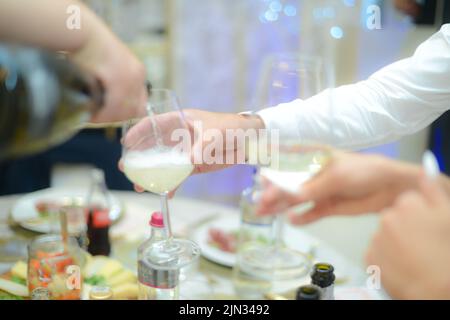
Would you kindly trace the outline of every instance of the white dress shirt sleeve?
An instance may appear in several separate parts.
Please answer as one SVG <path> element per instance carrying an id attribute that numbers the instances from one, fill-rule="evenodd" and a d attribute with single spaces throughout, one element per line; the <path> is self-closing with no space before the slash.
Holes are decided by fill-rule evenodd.
<path id="1" fill-rule="evenodd" d="M 281 137 L 324 143 L 347 149 L 356 149 L 389 142 L 421 130 L 450 108 L 450 24 L 445 24 L 440 30 L 419 46 L 412 57 L 396 62 L 378 71 L 367 80 L 325 91 L 306 100 L 299 100 L 258 111 L 268 129 L 278 129 Z"/>

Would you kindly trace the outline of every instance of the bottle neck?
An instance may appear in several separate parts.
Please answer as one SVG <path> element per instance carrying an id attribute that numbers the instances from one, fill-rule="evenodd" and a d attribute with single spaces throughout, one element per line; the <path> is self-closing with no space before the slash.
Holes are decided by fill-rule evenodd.
<path id="1" fill-rule="evenodd" d="M 331 284 L 331 285 L 327 287 L 321 288 L 322 293 L 321 298 L 321 300 L 333 300 L 335 299 L 334 294 L 334 284 Z"/>
<path id="2" fill-rule="evenodd" d="M 151 234 L 150 239 L 153 241 L 158 241 L 166 239 L 165 231 L 164 228 L 157 227 L 153 227 L 152 225 L 151 230 Z"/>

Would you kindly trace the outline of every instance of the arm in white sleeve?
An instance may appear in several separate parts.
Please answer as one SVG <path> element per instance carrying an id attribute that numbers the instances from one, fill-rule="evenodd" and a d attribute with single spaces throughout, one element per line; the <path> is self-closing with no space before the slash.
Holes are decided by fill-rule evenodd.
<path id="1" fill-rule="evenodd" d="M 258 112 L 268 129 L 279 129 L 280 136 L 324 143 L 343 148 L 361 148 L 393 141 L 404 135 L 412 134 L 424 128 L 450 108 L 450 24 L 446 24 L 440 30 L 419 46 L 412 57 L 394 63 L 373 74 L 369 79 L 358 83 L 327 90 L 307 100 L 297 100 Z"/>

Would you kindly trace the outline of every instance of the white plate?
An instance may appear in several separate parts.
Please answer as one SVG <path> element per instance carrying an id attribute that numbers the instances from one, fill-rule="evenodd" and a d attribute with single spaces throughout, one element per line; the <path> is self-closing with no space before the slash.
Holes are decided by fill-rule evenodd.
<path id="1" fill-rule="evenodd" d="M 209 228 L 217 228 L 226 232 L 235 231 L 239 229 L 240 223 L 239 216 L 237 215 L 222 217 L 201 226 L 193 232 L 192 240 L 194 241 L 200 246 L 202 254 L 205 258 L 214 262 L 231 268 L 235 263 L 235 254 L 223 251 L 209 244 Z M 289 225 L 285 225 L 284 230 L 284 240 L 287 246 L 295 249 L 301 252 L 307 253 L 314 247 L 318 246 L 318 240 L 296 228 Z"/>
<path id="2" fill-rule="evenodd" d="M 39 214 L 35 206 L 38 201 L 61 201 L 68 198 L 73 199 L 82 204 L 83 204 L 88 191 L 84 188 L 77 188 L 63 187 L 65 188 L 52 189 L 54 188 L 45 189 L 30 193 L 20 198 L 14 205 L 11 210 L 12 220 L 17 223 L 22 227 L 29 230 L 42 233 L 46 233 L 51 232 L 51 227 L 49 219 L 40 219 Z M 110 217 L 113 223 L 119 219 L 123 212 L 123 208 L 117 198 L 111 195 L 112 209 L 110 212 Z M 69 224 L 69 232 L 71 228 Z"/>

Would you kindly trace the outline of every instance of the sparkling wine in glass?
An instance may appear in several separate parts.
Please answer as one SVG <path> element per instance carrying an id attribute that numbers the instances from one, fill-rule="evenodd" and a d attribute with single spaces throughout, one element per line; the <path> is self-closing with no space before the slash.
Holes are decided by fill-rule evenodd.
<path id="1" fill-rule="evenodd" d="M 272 55 L 267 61 L 265 75 L 259 99 L 263 106 L 276 106 L 283 103 L 288 103 L 298 99 L 307 99 L 321 92 L 330 82 L 332 74 L 319 57 L 308 57 L 293 53 Z M 301 185 L 310 179 L 324 168 L 331 158 L 330 149 L 320 141 L 311 141 L 307 139 L 292 139 L 284 137 L 275 141 L 267 140 L 265 148 L 269 153 L 269 161 L 260 166 L 260 175 L 280 188 L 293 193 L 299 192 Z M 305 254 L 285 245 L 283 239 L 284 214 L 279 213 L 275 225 L 275 244 L 269 256 L 273 264 L 274 278 L 282 278 L 286 279 L 300 277 L 309 271 L 311 263 Z"/>
<path id="2" fill-rule="evenodd" d="M 183 113 L 179 107 L 176 96 L 172 91 L 164 89 L 152 89 L 147 105 L 137 110 L 134 117 L 125 122 L 123 129 L 123 150 L 122 163 L 125 174 L 130 181 L 150 192 L 160 196 L 165 230 L 165 239 L 155 243 L 139 253 L 139 259 L 148 269 L 148 276 L 152 277 L 159 272 L 163 274 L 174 274 L 166 271 L 177 270 L 195 261 L 200 256 L 200 249 L 194 242 L 184 239 L 174 239 L 172 234 L 168 204 L 168 193 L 178 187 L 192 172 L 194 168 L 191 159 L 191 147 L 193 143 L 193 138 L 184 117 Z"/>

